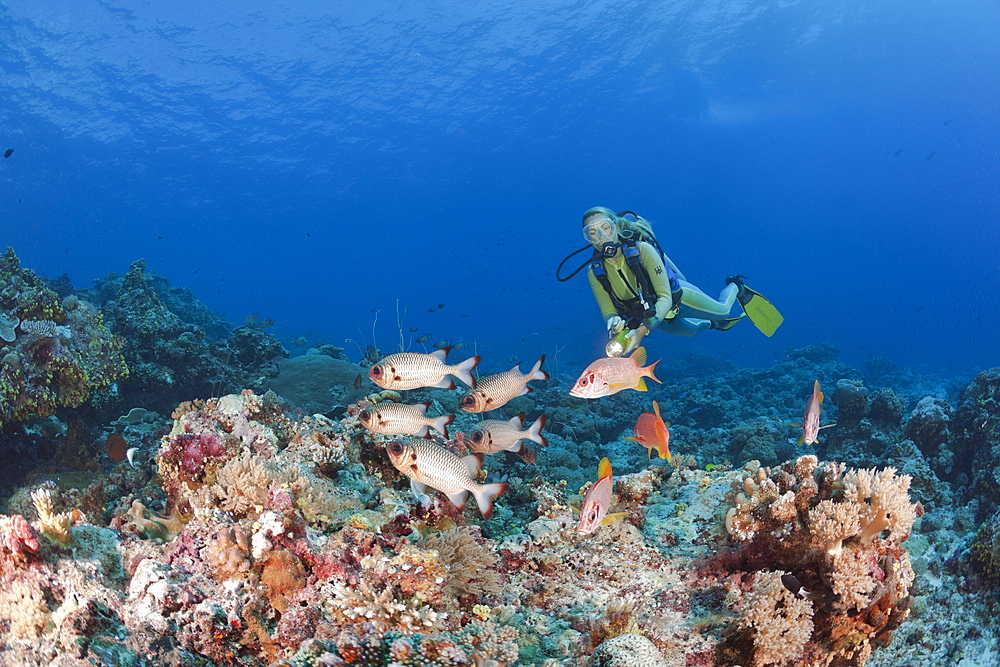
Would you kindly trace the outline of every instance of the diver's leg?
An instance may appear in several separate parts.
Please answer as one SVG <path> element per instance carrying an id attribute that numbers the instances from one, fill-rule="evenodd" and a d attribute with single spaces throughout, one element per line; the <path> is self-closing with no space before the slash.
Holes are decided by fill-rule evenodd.
<path id="1" fill-rule="evenodd" d="M 721 319 L 728 318 L 733 307 L 736 302 L 739 286 L 735 283 L 727 285 L 721 292 L 718 300 L 712 299 L 693 284 L 682 281 L 683 290 L 681 304 L 697 312 L 690 314 L 695 317 L 703 316 L 707 319 Z M 682 314 L 688 314 L 682 308 Z"/>
<path id="2" fill-rule="evenodd" d="M 671 319 L 665 320 L 659 325 L 658 329 L 671 335 L 691 337 L 702 331 L 711 327 L 712 320 L 680 317 L 676 317 Z"/>

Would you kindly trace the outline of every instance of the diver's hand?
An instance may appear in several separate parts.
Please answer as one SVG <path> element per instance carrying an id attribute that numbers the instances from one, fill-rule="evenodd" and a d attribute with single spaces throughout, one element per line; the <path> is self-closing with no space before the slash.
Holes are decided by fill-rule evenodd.
<path id="1" fill-rule="evenodd" d="M 613 337 L 623 330 L 626 322 L 620 317 L 615 314 L 607 319 L 607 326 L 609 338 Z"/>
<path id="2" fill-rule="evenodd" d="M 626 347 L 623 354 L 628 354 L 640 346 L 643 339 L 650 331 L 645 324 L 640 324 L 637 328 L 628 332 L 625 337 L 627 341 Z"/>

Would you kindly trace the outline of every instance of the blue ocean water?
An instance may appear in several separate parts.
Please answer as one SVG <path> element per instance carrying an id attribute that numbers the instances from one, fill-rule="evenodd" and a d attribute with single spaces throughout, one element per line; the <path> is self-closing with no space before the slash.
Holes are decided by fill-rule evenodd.
<path id="1" fill-rule="evenodd" d="M 0 5 L 0 149 L 14 149 L 0 164 L 0 244 L 14 246 L 24 266 L 51 278 L 67 272 L 78 288 L 145 257 L 149 267 L 238 323 L 253 313 L 276 321 L 275 335 L 340 345 L 356 360 L 354 341 L 390 351 L 423 335 L 471 343 L 489 372 L 546 353 L 573 376 L 603 349 L 603 326 L 583 275 L 563 285 L 553 278 L 559 260 L 582 245 L 580 215 L 594 205 L 637 211 L 651 221 L 666 252 L 695 283 L 715 295 L 728 274 L 742 273 L 783 311 L 786 324 L 769 340 L 748 325 L 686 339 L 657 334 L 647 341 L 652 358 L 702 354 L 726 356 L 741 364 L 766 366 L 793 347 L 833 341 L 858 368 L 873 357 L 953 374 L 1000 365 L 1000 292 L 995 286 L 1000 257 L 1000 7 L 994 2 L 471 2 L 244 2 L 232 5 L 7 0 Z"/>

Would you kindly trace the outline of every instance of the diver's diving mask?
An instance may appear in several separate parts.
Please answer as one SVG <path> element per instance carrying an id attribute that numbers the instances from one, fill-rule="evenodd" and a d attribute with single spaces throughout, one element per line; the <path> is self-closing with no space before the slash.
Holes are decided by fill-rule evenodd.
<path id="1" fill-rule="evenodd" d="M 583 234 L 586 241 L 598 247 L 603 244 L 609 242 L 614 243 L 617 239 L 617 232 L 615 223 L 608 218 L 600 218 L 589 223 L 583 227 Z"/>

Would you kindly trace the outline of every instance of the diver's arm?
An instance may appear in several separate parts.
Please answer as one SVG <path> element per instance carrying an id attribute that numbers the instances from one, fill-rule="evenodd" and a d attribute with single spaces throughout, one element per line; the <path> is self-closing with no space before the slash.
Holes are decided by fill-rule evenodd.
<path id="1" fill-rule="evenodd" d="M 603 319 L 606 323 L 609 318 L 618 314 L 610 297 L 595 276 L 592 269 L 588 269 L 587 276 L 589 284 L 601 313 Z"/>
<path id="2" fill-rule="evenodd" d="M 650 244 L 643 242 L 638 244 L 640 252 L 640 259 L 648 274 L 653 288 L 658 298 L 655 305 L 656 317 L 662 321 L 674 306 L 670 289 L 668 273 L 656 250 Z"/>

